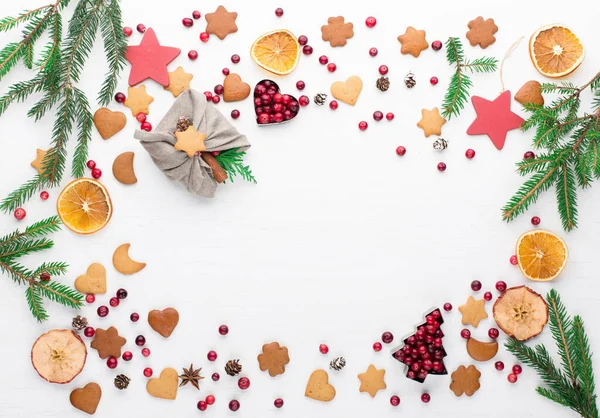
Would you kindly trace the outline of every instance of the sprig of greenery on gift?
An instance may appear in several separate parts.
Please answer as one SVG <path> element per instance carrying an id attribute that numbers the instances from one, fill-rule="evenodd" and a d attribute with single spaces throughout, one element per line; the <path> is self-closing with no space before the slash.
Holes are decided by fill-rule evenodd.
<path id="1" fill-rule="evenodd" d="M 525 110 L 529 113 L 529 117 L 520 128 L 524 131 L 535 130 L 532 141 L 534 149 L 546 150 L 540 153 L 533 159 L 524 159 L 517 163 L 517 171 L 522 177 L 531 175 L 511 198 L 502 209 L 503 220 L 510 221 L 527 210 L 530 205 L 536 202 L 541 193 L 555 186 L 558 209 L 564 230 L 569 231 L 576 227 L 578 219 L 577 200 L 577 190 L 590 187 L 593 181 L 600 178 L 600 71 L 590 80 L 579 88 L 570 82 L 541 84 L 541 92 L 561 95 L 547 106 L 525 104 Z M 581 103 L 581 94 L 589 87 L 593 95 L 589 111 L 580 113 Z"/>
<path id="2" fill-rule="evenodd" d="M 555 363 L 544 345 L 539 344 L 532 348 L 513 338 L 509 339 L 505 346 L 518 360 L 534 369 L 545 384 L 536 389 L 537 393 L 546 398 L 571 409 L 579 414 L 584 418 L 598 418 L 598 410 L 596 400 L 592 355 L 588 339 L 581 316 L 569 317 L 558 293 L 553 289 L 546 296 L 549 309 L 549 326 L 561 361 L 560 369 Z"/>
<path id="3" fill-rule="evenodd" d="M 472 86 L 472 81 L 467 73 L 490 73 L 496 71 L 499 62 L 494 58 L 490 57 L 483 57 L 470 60 L 465 57 L 464 50 L 459 38 L 453 37 L 449 37 L 445 44 L 446 50 L 446 57 L 449 64 L 455 67 L 455 72 L 452 76 L 442 104 L 442 116 L 449 120 L 453 116 L 458 117 L 470 97 L 470 89 Z"/>
<path id="4" fill-rule="evenodd" d="M 88 97 L 77 85 L 99 31 L 103 39 L 108 71 L 97 98 L 100 105 L 105 106 L 110 102 L 116 88 L 119 73 L 125 65 L 126 42 L 122 29 L 122 20 L 119 0 L 77 0 L 64 40 L 62 12 L 72 0 L 57 0 L 56 2 L 30 11 L 25 11 L 16 17 L 8 17 L 0 20 L 0 32 L 5 32 L 24 24 L 21 41 L 9 43 L 0 52 L 0 82 L 20 61 L 35 73 L 34 78 L 11 85 L 7 93 L 0 98 L 0 117 L 12 103 L 22 102 L 35 93 L 43 93 L 43 97 L 29 110 L 28 116 L 37 122 L 49 111 L 55 108 L 55 120 L 51 136 L 51 145 L 46 154 L 42 166 L 42 173 L 29 180 L 7 196 L 0 204 L 0 210 L 12 211 L 31 198 L 37 190 L 59 185 L 64 173 L 67 157 L 67 144 L 74 131 L 77 131 L 76 144 L 72 160 L 71 175 L 78 178 L 84 175 L 88 152 L 88 143 L 91 139 L 93 119 Z M 39 57 L 33 56 L 36 43 L 46 31 L 50 40 L 44 47 Z"/>
<path id="5" fill-rule="evenodd" d="M 74 309 L 79 309 L 83 303 L 83 295 L 70 287 L 53 280 L 54 277 L 64 275 L 67 271 L 68 264 L 61 262 L 47 262 L 43 263 L 33 270 L 24 266 L 19 262 L 20 258 L 33 253 L 42 251 L 52 248 L 55 243 L 46 236 L 60 230 L 60 219 L 55 216 L 30 225 L 22 233 L 18 230 L 0 238 L 0 271 L 8 276 L 17 284 L 26 286 L 25 295 L 32 315 L 40 322 L 47 320 L 49 316 L 43 305 L 44 298 Z"/>
<path id="6" fill-rule="evenodd" d="M 246 154 L 246 152 L 238 150 L 240 148 L 233 148 L 219 153 L 215 158 L 221 166 L 227 173 L 230 180 L 234 183 L 234 178 L 238 175 L 248 182 L 258 183 L 257 182 L 249 166 L 243 164 L 243 159 Z"/>

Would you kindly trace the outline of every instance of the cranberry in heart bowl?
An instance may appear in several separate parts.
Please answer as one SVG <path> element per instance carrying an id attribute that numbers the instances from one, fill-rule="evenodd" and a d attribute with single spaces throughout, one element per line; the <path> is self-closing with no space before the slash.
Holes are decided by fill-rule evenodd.
<path id="1" fill-rule="evenodd" d="M 288 122 L 295 118 L 300 110 L 300 106 L 298 100 L 293 96 L 286 94 L 281 94 L 278 84 L 271 80 L 265 79 L 256 84 L 254 91 L 254 104 L 257 124 L 262 126 L 279 124 Z"/>

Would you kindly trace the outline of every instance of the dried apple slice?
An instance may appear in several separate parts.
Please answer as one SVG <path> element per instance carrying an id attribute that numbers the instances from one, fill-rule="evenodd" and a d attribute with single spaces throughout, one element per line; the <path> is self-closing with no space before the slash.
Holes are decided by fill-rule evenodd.
<path id="1" fill-rule="evenodd" d="M 508 335 L 520 341 L 525 341 L 540 334 L 548 321 L 548 307 L 542 296 L 526 286 L 520 286 L 507 289 L 497 300 L 494 305 L 493 312 L 494 318 L 498 326 Z"/>
<path id="2" fill-rule="evenodd" d="M 85 344 L 77 334 L 70 330 L 52 330 L 47 333 L 43 334 L 37 339 L 32 348 L 31 355 L 32 364 L 34 368 L 43 379 L 51 383 L 65 384 L 71 382 L 83 369 L 86 361 L 87 351 Z"/>

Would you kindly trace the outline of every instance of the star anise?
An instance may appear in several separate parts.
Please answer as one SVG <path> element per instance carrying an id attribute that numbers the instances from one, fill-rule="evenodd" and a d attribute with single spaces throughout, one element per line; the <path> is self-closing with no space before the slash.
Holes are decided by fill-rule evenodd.
<path id="1" fill-rule="evenodd" d="M 193 364 L 191 364 L 189 368 L 183 368 L 183 374 L 179 376 L 182 380 L 179 386 L 181 387 L 186 385 L 187 383 L 191 383 L 195 388 L 199 390 L 199 381 L 205 378 L 200 375 L 201 369 L 202 368 L 196 369 L 193 368 Z"/>

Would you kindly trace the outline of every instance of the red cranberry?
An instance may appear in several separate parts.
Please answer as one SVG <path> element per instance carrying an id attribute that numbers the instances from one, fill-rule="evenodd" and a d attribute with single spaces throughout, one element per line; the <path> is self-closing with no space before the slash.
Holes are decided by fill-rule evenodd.
<path id="1" fill-rule="evenodd" d="M 503 281 L 498 281 L 495 286 L 498 291 L 503 292 L 507 289 L 507 284 Z"/>
<path id="2" fill-rule="evenodd" d="M 378 49 L 374 47 L 373 47 L 369 49 L 369 55 L 372 57 L 374 57 L 378 55 Z"/>
<path id="3" fill-rule="evenodd" d="M 240 116 L 240 111 L 236 109 L 235 109 L 231 111 L 231 115 L 232 119 L 238 119 Z"/>
<path id="4" fill-rule="evenodd" d="M 46 191 L 42 191 L 40 194 L 40 198 L 43 200 L 47 200 L 49 197 L 49 193 Z"/>
<path id="5" fill-rule="evenodd" d="M 119 92 L 115 94 L 115 101 L 119 103 L 124 103 L 126 99 L 125 93 Z"/>
<path id="6" fill-rule="evenodd" d="M 89 338 L 93 337 L 95 334 L 95 329 L 92 327 L 89 326 L 84 329 L 84 335 Z"/>
<path id="7" fill-rule="evenodd" d="M 305 82 L 304 82 L 301 80 L 296 83 L 296 88 L 299 90 L 304 90 L 305 86 Z"/>
<path id="8" fill-rule="evenodd" d="M 89 303 L 90 304 L 95 302 L 95 295 L 93 294 L 87 294 L 85 299 L 87 303 Z"/>
<path id="9" fill-rule="evenodd" d="M 226 76 L 230 74 L 230 70 L 226 67 L 222 69 L 222 74 Z"/>
<path id="10" fill-rule="evenodd" d="M 212 380 L 216 382 L 217 381 L 219 381 L 220 377 L 219 373 L 213 373 L 211 377 Z"/>
<path id="11" fill-rule="evenodd" d="M 303 46 L 307 44 L 308 40 L 308 38 L 304 35 L 300 35 L 298 38 L 298 43 Z"/>
<path id="12" fill-rule="evenodd" d="M 139 314 L 134 312 L 130 315 L 130 319 L 132 322 L 136 322 L 138 321 L 140 317 Z"/>
<path id="13" fill-rule="evenodd" d="M 112 357 L 109 357 L 106 364 L 107 364 L 107 368 L 108 367 L 111 369 L 115 369 L 118 365 L 118 360 L 114 357 L 110 356 Z"/>
<path id="14" fill-rule="evenodd" d="M 188 53 L 188 58 L 191 60 L 196 60 L 198 57 L 198 52 L 195 50 L 190 50 Z"/>
<path id="15" fill-rule="evenodd" d="M 437 40 L 432 42 L 432 49 L 436 51 L 439 51 L 442 47 L 443 45 L 441 41 Z"/>
<path id="16" fill-rule="evenodd" d="M 430 84 L 433 85 L 437 85 L 439 81 L 440 80 L 436 77 L 434 76 L 430 78 Z"/>
<path id="17" fill-rule="evenodd" d="M 390 404 L 395 407 L 399 405 L 400 403 L 400 398 L 398 396 L 394 395 L 390 398 Z"/>
<path id="18" fill-rule="evenodd" d="M 418 361 L 416 361 L 411 364 L 411 370 L 414 370 L 412 371 L 417 372 L 421 370 L 421 363 Z"/>
<path id="19" fill-rule="evenodd" d="M 96 166 L 96 162 L 93 160 L 88 160 L 86 164 L 89 169 L 94 169 Z"/>
<path id="20" fill-rule="evenodd" d="M 45 282 L 46 282 L 50 281 L 51 277 L 51 275 L 47 272 L 42 272 L 40 275 L 40 281 Z"/>
<path id="21" fill-rule="evenodd" d="M 260 124 L 267 124 L 271 121 L 270 120 L 269 114 L 265 113 L 262 113 L 258 116 L 257 121 Z"/>
<path id="22" fill-rule="evenodd" d="M 201 32 L 199 36 L 199 38 L 202 42 L 207 43 L 210 38 L 210 34 L 206 32 Z"/>
<path id="23" fill-rule="evenodd" d="M 389 72 L 389 68 L 385 65 L 381 65 L 378 70 L 381 75 L 385 75 Z"/>
<path id="24" fill-rule="evenodd" d="M 335 110 L 337 109 L 339 105 L 337 101 L 336 100 L 332 100 L 329 104 L 329 106 L 331 110 Z"/>
<path id="25" fill-rule="evenodd" d="M 443 162 L 439 162 L 441 163 L 438 163 L 437 167 L 438 171 L 443 172 L 445 171 L 447 167 L 445 163 Z"/>
<path id="26" fill-rule="evenodd" d="M 212 103 L 217 104 L 221 101 L 221 97 L 217 95 L 213 95 L 212 100 L 211 98 Z"/>
<path id="27" fill-rule="evenodd" d="M 102 317 L 106 317 L 107 316 L 109 312 L 109 308 L 107 306 L 103 305 L 97 308 L 97 312 L 98 316 Z"/>
<path id="28" fill-rule="evenodd" d="M 472 149 L 467 149 L 465 153 L 465 156 L 469 159 L 473 159 L 475 155 L 475 151 Z"/>
<path id="29" fill-rule="evenodd" d="M 491 301 L 493 297 L 492 293 L 488 291 L 489 292 L 485 292 L 483 298 L 484 296 L 484 300 L 489 301 Z"/>
<path id="30" fill-rule="evenodd" d="M 209 405 L 213 405 L 215 403 L 215 399 L 214 395 L 208 395 L 205 400 L 205 402 Z"/>
<path id="31" fill-rule="evenodd" d="M 143 372 L 144 376 L 148 378 L 152 376 L 153 375 L 153 371 L 152 368 L 148 367 L 143 370 Z"/>
<path id="32" fill-rule="evenodd" d="M 534 152 L 530 151 L 528 151 L 524 153 L 524 159 L 535 159 L 535 155 Z"/>
<path id="33" fill-rule="evenodd" d="M 194 10 L 192 14 L 193 18 L 197 20 L 201 18 L 201 14 L 198 10 Z"/>
<path id="34" fill-rule="evenodd" d="M 274 406 L 279 409 L 279 408 L 283 407 L 284 403 L 283 399 L 282 398 L 278 398 L 274 400 Z"/>
<path id="35" fill-rule="evenodd" d="M 136 28 L 139 33 L 143 33 L 147 30 L 146 29 L 145 25 L 140 23 L 140 24 L 137 25 Z"/>
<path id="36" fill-rule="evenodd" d="M 510 262 L 512 265 L 516 265 L 518 264 L 518 260 L 516 255 L 512 255 L 510 258 Z"/>
<path id="37" fill-rule="evenodd" d="M 222 95 L 224 91 L 224 86 L 220 84 L 216 84 L 218 85 L 215 85 L 214 90 L 213 88 L 214 93 L 218 95 Z"/>
<path id="38" fill-rule="evenodd" d="M 229 331 L 229 329 L 227 325 L 220 325 L 218 329 L 219 334 L 223 336 L 227 335 Z"/>
<path id="39" fill-rule="evenodd" d="M 250 386 L 250 380 L 246 377 L 241 377 L 238 381 L 238 385 L 240 389 L 245 390 Z"/>
<path id="40" fill-rule="evenodd" d="M 235 54 L 231 56 L 231 62 L 235 64 L 239 63 L 241 58 L 240 57 L 238 54 Z"/>
<path id="41" fill-rule="evenodd" d="M 310 102 L 310 100 L 307 95 L 303 95 L 299 97 L 298 101 L 300 105 L 304 107 L 307 106 Z"/>
<path id="42" fill-rule="evenodd" d="M 406 148 L 403 146 L 398 146 L 396 149 L 396 154 L 399 156 L 404 156 L 406 152 Z"/>
<path id="43" fill-rule="evenodd" d="M 499 330 L 496 328 L 490 328 L 488 332 L 488 336 L 493 339 L 497 339 L 499 335 Z"/>
<path id="44" fill-rule="evenodd" d="M 197 403 L 197 408 L 201 411 L 205 411 L 208 407 L 207 403 L 204 401 L 202 400 Z"/>
<path id="45" fill-rule="evenodd" d="M 274 122 L 279 123 L 283 121 L 284 119 L 284 118 L 283 114 L 279 112 L 280 113 L 275 113 L 273 116 L 272 114 Z"/>
<path id="46" fill-rule="evenodd" d="M 128 294 L 127 290 L 122 288 L 120 288 L 116 293 L 117 298 L 122 300 L 123 299 L 127 298 Z"/>
<path id="47" fill-rule="evenodd" d="M 231 400 L 229 403 L 229 408 L 230 410 L 235 412 L 235 411 L 239 410 L 240 406 L 240 405 L 239 401 L 235 400 Z"/>
<path id="48" fill-rule="evenodd" d="M 304 45 L 302 49 L 303 54 L 306 55 L 311 55 L 313 52 L 313 48 L 309 45 Z"/>
<path id="49" fill-rule="evenodd" d="M 471 334 L 469 330 L 467 329 L 463 329 L 461 332 L 461 337 L 468 340 L 470 338 Z"/>
<path id="50" fill-rule="evenodd" d="M 390 344 L 393 340 L 394 338 L 392 333 L 388 331 L 387 331 L 383 333 L 381 338 L 382 338 L 383 343 L 388 344 Z"/>
<path id="51" fill-rule="evenodd" d="M 519 365 L 514 365 L 512 368 L 512 372 L 516 375 L 518 375 L 522 373 L 522 367 Z"/>
<path id="52" fill-rule="evenodd" d="M 366 121 L 363 121 L 359 122 L 358 126 L 361 131 L 365 131 L 368 127 L 368 123 Z"/>
<path id="53" fill-rule="evenodd" d="M 436 338 L 433 340 L 433 344 L 435 348 L 440 348 L 444 345 L 443 344 L 442 338 Z"/>
<path id="54" fill-rule="evenodd" d="M 327 64 L 327 70 L 330 72 L 335 72 L 337 68 L 337 67 L 335 63 L 331 63 Z"/>
<path id="55" fill-rule="evenodd" d="M 417 375 L 416 374 L 416 373 L 411 370 L 409 370 L 406 375 L 409 379 L 415 380 Z"/>
<path id="56" fill-rule="evenodd" d="M 123 32 L 126 37 L 130 37 L 132 35 L 133 31 L 131 27 L 124 27 L 123 30 Z"/>
<path id="57" fill-rule="evenodd" d="M 146 348 L 143 348 L 141 351 L 141 352 L 144 357 L 148 357 L 152 354 L 151 353 L 150 349 Z"/>
<path id="58" fill-rule="evenodd" d="M 279 17 L 283 16 L 284 12 L 282 8 L 278 7 L 275 11 L 276 16 Z"/>
<path id="59" fill-rule="evenodd" d="M 382 344 L 379 342 L 375 342 L 373 345 L 373 350 L 376 352 L 380 352 L 382 349 Z"/>
<path id="60" fill-rule="evenodd" d="M 216 361 L 217 357 L 218 357 L 217 353 L 213 350 L 212 350 L 207 353 L 207 359 L 212 362 Z"/>
<path id="61" fill-rule="evenodd" d="M 473 291 L 477 291 L 481 290 L 482 285 L 480 281 L 479 280 L 475 280 L 473 281 L 472 281 L 470 286 Z"/>
<path id="62" fill-rule="evenodd" d="M 136 116 L 136 120 L 140 123 L 142 123 L 146 121 L 147 119 L 147 115 L 145 113 L 141 112 L 139 112 Z"/>
<path id="63" fill-rule="evenodd" d="M 327 354 L 329 351 L 329 347 L 325 344 L 320 344 L 319 349 L 319 351 L 323 354 Z"/>
<path id="64" fill-rule="evenodd" d="M 446 303 L 443 305 L 443 309 L 447 312 L 451 311 L 453 307 L 451 303 Z"/>
<path id="65" fill-rule="evenodd" d="M 376 25 L 377 21 L 374 17 L 371 16 L 366 19 L 365 23 L 367 27 L 372 28 Z"/>
<path id="66" fill-rule="evenodd" d="M 141 129 L 147 132 L 150 132 L 152 130 L 152 126 L 150 122 L 146 121 L 141 124 Z"/>
<path id="67" fill-rule="evenodd" d="M 319 57 L 319 63 L 323 65 L 327 64 L 329 61 L 327 56 L 325 55 L 323 55 Z"/>
<path id="68" fill-rule="evenodd" d="M 510 383 L 516 383 L 518 379 L 516 374 L 512 373 L 508 375 L 507 378 Z"/>
<path id="69" fill-rule="evenodd" d="M 431 399 L 430 395 L 428 393 L 424 393 L 421 395 L 421 399 L 423 403 L 429 403 Z"/>
<path id="70" fill-rule="evenodd" d="M 129 351 L 127 351 L 122 354 L 122 359 L 125 361 L 129 361 L 133 358 L 133 354 Z"/>
<path id="71" fill-rule="evenodd" d="M 109 300 L 110 307 L 116 307 L 118 306 L 120 302 L 118 298 L 114 297 Z"/>
<path id="72" fill-rule="evenodd" d="M 144 346 L 146 342 L 146 340 L 144 336 L 142 335 L 138 335 L 135 340 L 135 344 L 138 346 Z"/>
<path id="73" fill-rule="evenodd" d="M 185 18 L 182 20 L 182 24 L 186 27 L 192 27 L 194 24 L 193 20 L 190 18 Z"/>
<path id="74" fill-rule="evenodd" d="M 395 116 L 394 113 L 390 112 L 389 112 L 387 113 L 386 114 L 386 118 L 388 121 L 392 121 L 393 120 Z"/>
<path id="75" fill-rule="evenodd" d="M 441 318 L 441 314 L 439 310 L 437 309 L 433 311 L 432 311 L 430 315 L 435 319 L 437 320 L 437 319 Z"/>
<path id="76" fill-rule="evenodd" d="M 501 361 L 496 361 L 494 367 L 495 365 L 496 370 L 501 371 L 504 369 L 504 363 Z"/>
<path id="77" fill-rule="evenodd" d="M 382 120 L 384 116 L 382 112 L 380 111 L 375 111 L 373 114 L 373 119 L 376 121 L 380 121 Z"/>
<path id="78" fill-rule="evenodd" d="M 102 171 L 98 168 L 93 168 L 91 172 L 93 178 L 95 179 L 99 179 L 102 175 Z"/>
<path id="79" fill-rule="evenodd" d="M 212 99 L 212 92 L 208 91 L 205 91 L 204 94 L 206 98 L 207 101 L 211 101 Z"/>
<path id="80" fill-rule="evenodd" d="M 531 219 L 531 224 L 535 226 L 538 226 L 540 224 L 541 220 L 538 216 L 533 216 Z"/>

